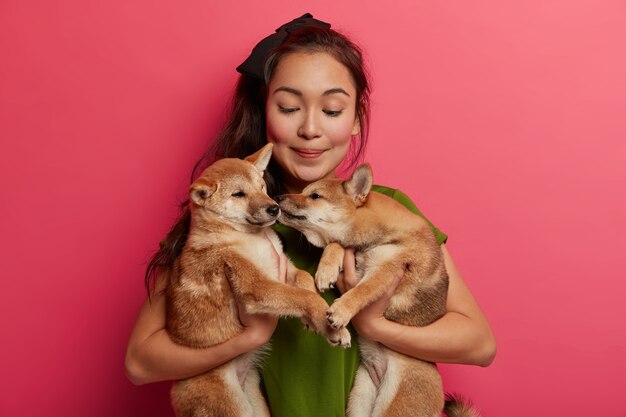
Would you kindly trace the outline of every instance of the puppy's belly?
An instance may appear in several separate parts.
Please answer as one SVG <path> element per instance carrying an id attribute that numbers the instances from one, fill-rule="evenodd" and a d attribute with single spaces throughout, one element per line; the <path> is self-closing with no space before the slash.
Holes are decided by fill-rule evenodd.
<path id="1" fill-rule="evenodd" d="M 197 376 L 178 381 L 173 384 L 171 395 L 175 410 L 187 410 L 191 408 L 202 409 L 212 409 L 219 408 L 223 413 L 225 409 L 229 410 L 228 415 L 250 415 L 250 405 L 243 388 L 249 378 L 258 379 L 257 368 L 266 346 L 260 348 L 241 355 L 224 364 Z"/>
<path id="2" fill-rule="evenodd" d="M 378 409 L 386 409 L 391 403 L 401 398 L 403 405 L 403 415 L 413 415 L 413 411 L 420 410 L 432 409 L 432 415 L 438 415 L 443 407 L 443 388 L 441 378 L 436 367 L 433 363 L 422 361 L 396 352 L 378 343 L 362 338 L 359 343 L 361 358 L 372 380 L 380 382 L 376 401 Z"/>
<path id="3" fill-rule="evenodd" d="M 386 244 L 374 247 L 364 252 L 356 252 L 356 269 L 357 275 L 366 279 L 368 277 L 369 273 L 374 271 L 386 264 L 393 261 L 402 254 L 402 248 L 397 245 Z"/>
<path id="4" fill-rule="evenodd" d="M 387 358 L 384 347 L 378 343 L 365 338 L 360 338 L 359 343 L 359 348 L 361 359 L 363 362 L 373 380 L 381 381 L 387 370 Z"/>
<path id="5" fill-rule="evenodd" d="M 416 380 L 422 380 L 431 384 L 435 384 L 435 390 L 441 384 L 439 374 L 436 367 L 433 363 L 427 362 L 404 355 L 387 348 L 383 345 L 365 338 L 361 338 L 359 342 L 359 347 L 362 361 L 368 369 L 370 373 L 375 372 L 382 379 L 385 375 L 392 367 L 394 372 L 387 376 L 387 378 L 402 380 L 406 378 L 410 378 Z"/>

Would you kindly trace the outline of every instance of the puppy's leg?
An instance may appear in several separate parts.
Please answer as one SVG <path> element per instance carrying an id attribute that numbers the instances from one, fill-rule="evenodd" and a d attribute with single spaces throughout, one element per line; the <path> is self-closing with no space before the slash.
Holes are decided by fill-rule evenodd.
<path id="1" fill-rule="evenodd" d="M 205 417 L 224 416 L 253 417 L 252 409 L 243 392 L 236 371 L 237 365 L 235 361 L 223 365 L 207 373 L 191 378 L 179 381 L 174 384 L 171 392 L 172 404 L 177 417 Z"/>
<path id="2" fill-rule="evenodd" d="M 260 388 L 260 377 L 257 371 L 251 371 L 247 376 L 243 386 L 243 390 L 252 409 L 255 417 L 270 417 L 270 412 Z"/>
<path id="3" fill-rule="evenodd" d="M 338 276 L 341 271 L 343 266 L 344 248 L 337 243 L 331 243 L 326 246 L 321 257 L 315 277 L 315 282 L 319 291 L 324 292 L 336 284 Z"/>
<path id="4" fill-rule="evenodd" d="M 250 313 L 268 313 L 280 316 L 288 316 L 301 318 L 310 325 L 311 330 L 325 335 L 331 344 L 346 347 L 350 346 L 350 335 L 348 330 L 339 332 L 329 328 L 326 318 L 326 312 L 328 305 L 324 299 L 318 294 L 309 290 L 289 286 L 269 278 L 251 262 L 240 256 L 232 255 L 226 260 L 225 273 L 233 291 L 238 299 L 242 301 Z"/>
<path id="5" fill-rule="evenodd" d="M 305 289 L 317 293 L 317 290 L 312 276 L 308 272 L 301 270 L 296 267 L 288 260 L 287 267 L 287 284 L 295 287 Z"/>
<path id="6" fill-rule="evenodd" d="M 346 328 L 334 328 L 329 325 L 326 316 L 328 304 L 317 292 L 307 289 L 292 287 L 273 281 L 259 280 L 255 286 L 254 293 L 250 292 L 242 297 L 247 309 L 250 313 L 268 313 L 283 316 L 291 316 L 300 318 L 307 328 L 315 333 L 321 333 L 333 346 L 349 347 L 351 343 L 351 335 Z"/>
<path id="7" fill-rule="evenodd" d="M 440 417 L 444 404 L 442 382 L 435 365 L 412 358 L 384 348 L 387 356 L 387 370 L 381 384 L 372 417 L 384 416 L 386 417 L 405 416 L 409 415 L 417 417 Z"/>
<path id="8" fill-rule="evenodd" d="M 317 290 L 312 276 L 308 272 L 301 270 L 296 267 L 290 262 L 288 262 L 287 267 L 287 284 L 295 287 L 300 288 L 311 291 L 317 294 Z M 304 326 L 308 329 L 314 328 L 314 324 L 310 321 L 308 317 L 304 316 L 300 318 Z M 331 338 L 336 341 L 337 337 L 336 337 Z M 334 329 L 330 328 L 327 330 L 331 331 Z"/>
<path id="9" fill-rule="evenodd" d="M 350 392 L 346 414 L 347 417 L 371 417 L 377 395 L 377 388 L 371 378 L 366 368 L 363 364 L 360 364 L 357 370 L 354 384 Z"/>
<path id="10" fill-rule="evenodd" d="M 386 363 L 385 372 L 381 380 L 377 398 L 371 416 L 374 417 L 385 417 L 422 416 L 422 415 L 415 411 L 420 407 L 415 402 L 412 404 L 413 408 L 398 407 L 392 408 L 392 405 L 397 401 L 404 403 L 406 400 L 411 401 L 412 399 L 401 396 L 399 392 L 401 387 L 406 384 L 403 380 L 404 374 L 402 368 L 388 355 L 382 353 Z M 380 347 L 383 352 L 388 350 L 385 347 Z M 440 417 L 438 416 L 428 416 L 431 417 Z"/>
<path id="11" fill-rule="evenodd" d="M 327 314 L 328 320 L 332 327 L 337 328 L 345 327 L 354 316 L 365 307 L 380 298 L 388 289 L 401 267 L 397 262 L 390 262 L 368 272 L 355 287 L 343 294 L 340 298 L 336 299 L 328 310 Z"/>

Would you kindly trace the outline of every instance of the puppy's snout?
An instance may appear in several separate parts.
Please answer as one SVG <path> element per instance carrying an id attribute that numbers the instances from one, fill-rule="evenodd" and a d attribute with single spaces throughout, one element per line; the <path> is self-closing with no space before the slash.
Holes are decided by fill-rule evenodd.
<path id="1" fill-rule="evenodd" d="M 279 195 L 274 197 L 274 200 L 279 203 L 285 200 L 286 197 L 283 195 Z"/>
<path id="2" fill-rule="evenodd" d="M 274 217 L 278 216 L 280 209 L 278 205 L 271 205 L 273 206 L 269 206 L 266 210 L 268 214 Z"/>

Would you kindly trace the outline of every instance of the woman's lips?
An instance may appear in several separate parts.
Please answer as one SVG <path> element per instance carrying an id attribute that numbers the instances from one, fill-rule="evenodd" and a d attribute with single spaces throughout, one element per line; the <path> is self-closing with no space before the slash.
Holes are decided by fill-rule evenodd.
<path id="1" fill-rule="evenodd" d="M 323 150 L 319 150 L 301 149 L 293 148 L 294 152 L 296 152 L 300 157 L 308 159 L 313 159 L 318 157 L 322 155 L 325 151 Z"/>

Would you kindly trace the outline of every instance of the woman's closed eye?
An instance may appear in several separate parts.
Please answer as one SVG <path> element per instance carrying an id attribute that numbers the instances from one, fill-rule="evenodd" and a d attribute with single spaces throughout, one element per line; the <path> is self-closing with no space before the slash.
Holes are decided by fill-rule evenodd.
<path id="1" fill-rule="evenodd" d="M 336 117 L 340 115 L 343 111 L 344 110 L 332 110 L 326 109 L 322 111 L 327 115 L 331 117 Z"/>
<path id="2" fill-rule="evenodd" d="M 300 110 L 300 108 L 298 107 L 290 107 L 278 106 L 281 113 L 290 114 Z"/>

